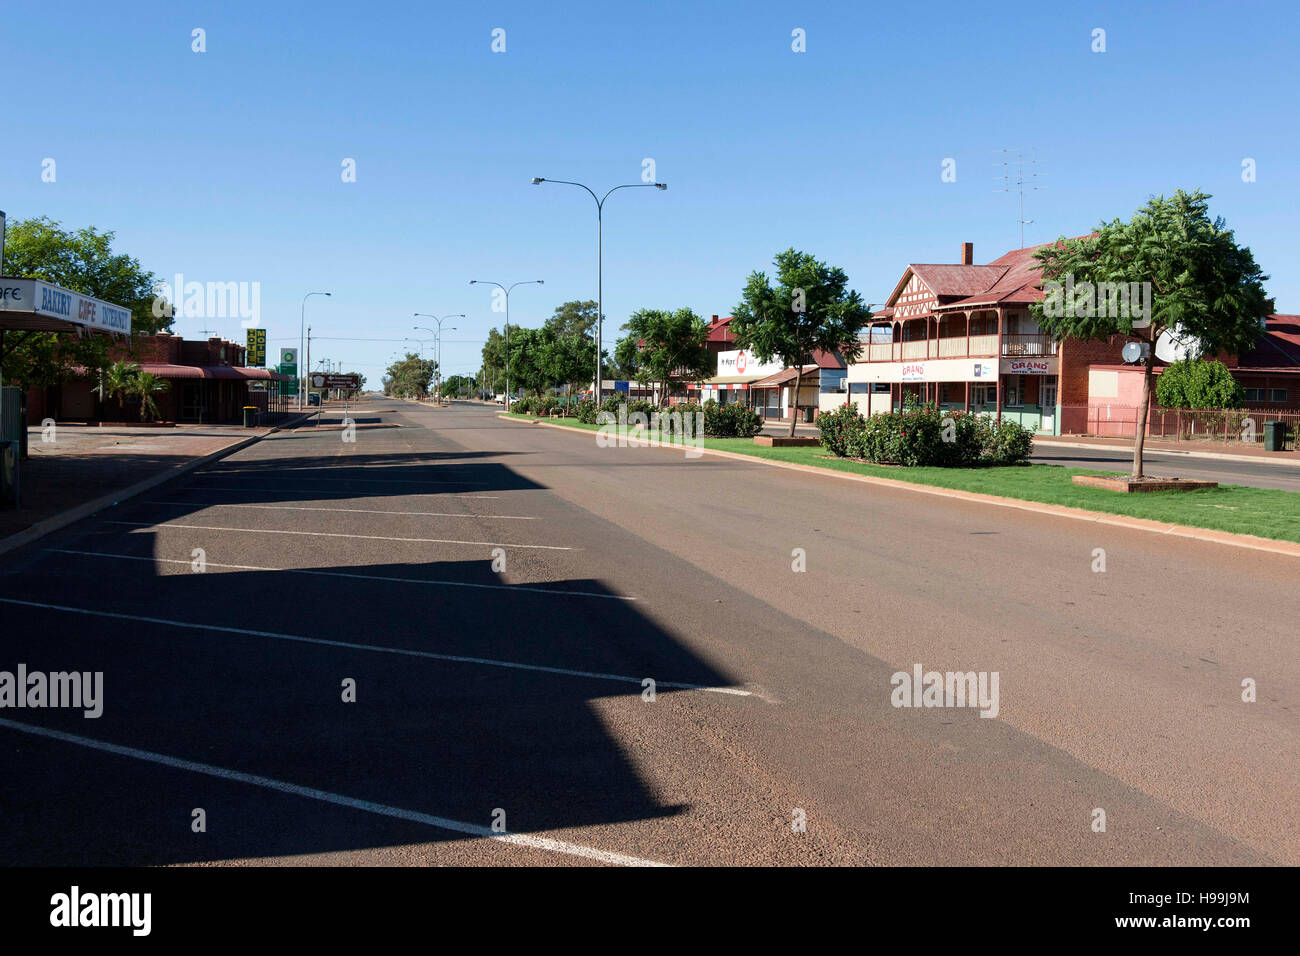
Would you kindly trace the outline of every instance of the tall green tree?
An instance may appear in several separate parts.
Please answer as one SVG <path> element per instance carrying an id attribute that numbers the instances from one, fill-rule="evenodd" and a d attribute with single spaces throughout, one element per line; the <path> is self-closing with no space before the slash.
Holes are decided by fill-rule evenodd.
<path id="1" fill-rule="evenodd" d="M 384 375 L 384 393 L 389 396 L 418 398 L 427 396 L 438 364 L 434 360 L 421 358 L 417 353 L 408 352 L 404 358 L 391 364 Z"/>
<path id="2" fill-rule="evenodd" d="M 557 329 L 547 326 L 540 330 L 539 345 L 541 366 L 549 385 L 565 385 L 571 398 L 580 384 L 589 380 L 594 373 L 595 357 L 595 344 L 593 339 L 580 331 L 561 332 Z"/>
<path id="3" fill-rule="evenodd" d="M 46 217 L 9 221 L 6 237 L 4 270 L 9 276 L 44 280 L 131 309 L 133 333 L 148 334 L 171 327 L 171 317 L 154 315 L 155 274 L 144 269 L 136 258 L 113 250 L 114 232 L 88 227 L 73 231 Z M 108 367 L 107 337 L 34 332 L 7 335 L 2 371 L 4 380 L 28 387 L 54 385 L 71 377 L 70 368 L 77 366 L 93 370 Z"/>
<path id="4" fill-rule="evenodd" d="M 673 379 L 693 381 L 706 377 L 715 369 L 715 358 L 704 345 L 708 332 L 707 323 L 689 308 L 674 310 L 643 309 L 633 313 L 623 328 L 630 332 L 616 347 L 616 357 L 635 368 L 636 380 L 642 384 L 658 384 L 660 407 L 666 403 Z"/>
<path id="5" fill-rule="evenodd" d="M 1179 337 L 1197 339 L 1202 354 L 1238 354 L 1256 345 L 1264 319 L 1274 308 L 1262 285 L 1266 280 L 1248 247 L 1238 245 L 1222 218 L 1210 219 L 1207 194 L 1198 190 L 1190 193 L 1180 189 L 1171 197 L 1158 196 L 1137 209 L 1128 223 L 1116 219 L 1101 223 L 1093 235 L 1073 240 L 1062 239 L 1038 252 L 1044 283 L 1067 283 L 1075 290 L 1069 303 L 1058 290 L 1049 290 L 1046 300 L 1032 307 L 1040 327 L 1057 338 L 1104 339 L 1117 334 L 1147 345 L 1134 447 L 1133 478 L 1143 478 L 1143 451 L 1151 397 L 1156 341 L 1163 332 L 1176 329 Z M 1096 295 L 1101 288 L 1140 288 L 1148 282 L 1150 292 L 1139 309 L 1130 299 L 1127 309 L 1099 308 Z"/>
<path id="6" fill-rule="evenodd" d="M 540 396 L 553 383 L 547 368 L 545 350 L 545 339 L 542 330 L 519 327 L 512 327 L 509 348 L 511 388 Z"/>
<path id="7" fill-rule="evenodd" d="M 551 329 L 560 337 L 572 335 L 588 336 L 594 340 L 594 331 L 598 314 L 598 303 L 593 300 L 574 300 L 562 304 L 555 309 L 553 315 L 545 321 L 544 327 Z"/>
<path id="8" fill-rule="evenodd" d="M 506 364 L 505 338 L 499 330 L 493 328 L 489 332 L 487 341 L 481 351 L 483 375 L 486 386 L 491 386 L 494 382 L 496 388 L 504 391 Z"/>
<path id="9" fill-rule="evenodd" d="M 855 360 L 863 348 L 857 334 L 872 317 L 857 291 L 849 289 L 846 273 L 806 253 L 790 248 L 774 256 L 777 283 L 774 287 L 765 272 L 755 271 L 748 278 L 730 328 L 737 347 L 751 351 L 764 363 L 779 359 L 785 367 L 800 370 L 795 380 L 795 414 L 791 415 L 790 436 L 794 436 L 803 366 L 811 361 L 815 351 L 837 352 L 848 362 Z"/>

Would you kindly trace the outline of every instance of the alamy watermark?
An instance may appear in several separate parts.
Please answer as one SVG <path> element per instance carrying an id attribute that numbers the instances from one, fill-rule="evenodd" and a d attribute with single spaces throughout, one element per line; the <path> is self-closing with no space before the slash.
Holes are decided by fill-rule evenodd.
<path id="1" fill-rule="evenodd" d="M 1073 317 L 1080 318 L 1128 318 L 1150 324 L 1152 292 L 1150 282 L 1111 283 L 1075 282 L 1073 274 L 1067 274 L 1063 283 L 1055 280 L 1044 282 L 1043 287 L 1045 295 L 1043 306 L 1044 314 L 1051 318 Z"/>
<path id="2" fill-rule="evenodd" d="M 157 318 L 169 317 L 209 319 L 239 318 L 244 328 L 256 328 L 260 326 L 260 282 L 211 282 L 185 281 L 183 274 L 177 273 L 172 282 L 160 281 L 154 283 L 152 313 Z"/>
<path id="3" fill-rule="evenodd" d="M 627 404 L 620 404 L 617 414 L 601 410 L 597 415 L 597 443 L 599 447 L 647 447 L 651 441 L 667 446 L 676 445 L 683 447 L 687 458 L 697 458 L 703 455 L 704 412 L 689 413 L 656 411 L 648 415 L 641 411 L 629 413 Z"/>
<path id="4" fill-rule="evenodd" d="M 56 672 L 28 671 L 26 664 L 18 663 L 14 671 L 0 671 L 0 709 L 11 708 L 62 708 L 83 709 L 83 717 L 92 719 L 100 717 L 103 711 L 103 672 Z"/>
<path id="5" fill-rule="evenodd" d="M 981 718 L 997 718 L 999 711 L 999 672 L 974 672 L 924 672 L 921 663 L 916 663 L 911 673 L 899 671 L 892 674 L 890 682 L 894 689 L 891 693 L 891 705 L 896 708 L 947 708 L 964 707 L 979 708 Z"/>

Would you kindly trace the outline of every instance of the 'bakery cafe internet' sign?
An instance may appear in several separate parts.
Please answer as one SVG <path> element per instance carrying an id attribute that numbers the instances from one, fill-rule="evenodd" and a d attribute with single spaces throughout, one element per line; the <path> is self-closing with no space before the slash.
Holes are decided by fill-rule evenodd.
<path id="1" fill-rule="evenodd" d="M 0 311 L 11 313 L 29 313 L 35 318 L 58 320 L 54 323 L 33 323 L 33 328 L 58 329 L 57 321 L 96 330 L 127 335 L 131 330 L 131 314 L 128 309 L 39 280 L 6 278 L 0 281 Z"/>
<path id="2" fill-rule="evenodd" d="M 1050 375 L 1050 363 L 1046 360 L 1014 359 L 1009 361 L 1008 374 Z"/>

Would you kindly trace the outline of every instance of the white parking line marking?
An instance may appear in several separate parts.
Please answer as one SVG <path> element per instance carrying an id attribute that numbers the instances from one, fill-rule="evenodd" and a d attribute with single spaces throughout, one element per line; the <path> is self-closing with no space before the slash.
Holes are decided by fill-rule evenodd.
<path id="1" fill-rule="evenodd" d="M 175 502 L 156 500 L 149 500 L 141 503 L 176 506 L 189 506 L 194 505 L 271 510 L 286 510 L 355 513 L 407 516 L 429 516 L 467 518 L 480 518 L 494 520 L 538 520 L 531 516 L 495 515 L 483 515 L 456 513 L 394 511 L 346 508 L 327 508 L 281 505 L 263 505 L 221 502 Z"/>
<path id="2" fill-rule="evenodd" d="M 328 571 L 323 569 L 280 568 L 231 564 L 205 561 L 207 567 L 303 574 L 399 583 L 420 584 L 436 586 L 515 591 L 553 595 L 588 597 L 628 601 L 636 601 L 636 597 L 605 593 L 554 589 L 521 585 L 489 584 L 370 575 L 351 572 Z M 49 552 L 76 555 L 191 565 L 192 560 L 166 559 L 157 557 L 50 548 Z"/>
<path id="3" fill-rule="evenodd" d="M 458 545 L 564 551 L 582 550 L 570 547 L 447 539 L 394 537 L 338 533 L 246 528 L 176 524 L 168 522 L 147 522 L 113 520 L 104 522 L 108 524 L 147 527 L 221 531 L 228 532 L 275 534 L 309 536 L 320 536 L 340 538 L 421 543 L 444 543 Z"/>
<path id="4" fill-rule="evenodd" d="M 19 732 L 189 772 L 196 773 L 383 816 L 424 824 L 432 827 L 539 850 L 565 854 L 615 865 L 661 867 L 671 865 L 558 840 L 522 834 L 496 833 L 489 828 L 286 782 L 271 778 L 90 738 L 61 731 L 38 727 L 0 718 L 0 726 Z"/>
<path id="5" fill-rule="evenodd" d="M 321 489 L 293 488 L 289 489 L 254 486 L 242 486 L 237 488 L 204 487 L 200 488 L 178 488 L 175 493 L 182 494 L 224 492 L 231 493 L 246 493 L 251 492 L 281 494 L 294 494 L 329 495 L 344 498 L 372 498 L 373 494 L 361 491 L 355 493 L 330 491 Z M 482 495 L 471 493 L 433 493 L 427 494 L 411 493 L 402 495 L 406 497 L 466 498 L 472 500 L 488 500 L 500 498 L 496 495 Z"/>
<path id="6" fill-rule="evenodd" d="M 446 484 L 487 486 L 489 482 L 427 479 L 420 480 L 391 478 L 377 479 L 325 477 L 314 477 L 303 475 L 288 475 L 284 476 L 258 475 L 259 480 L 279 480 L 283 481 L 302 480 L 317 482 L 356 483 L 394 483 L 423 485 L 428 484 Z M 232 473 L 222 472 L 220 473 L 201 473 L 193 476 L 197 478 L 228 478 Z"/>
<path id="7" fill-rule="evenodd" d="M 359 650 L 459 663 L 463 663 L 630 683 L 640 686 L 645 678 L 528 664 L 490 659 L 363 644 L 220 625 L 192 623 L 144 616 L 56 605 L 10 598 L 0 597 L 0 603 L 4 603 L 89 616 L 156 624 L 192 630 L 205 630 L 354 650 Z M 747 697 L 752 696 L 751 692 L 729 687 L 712 687 L 676 682 L 656 680 L 655 686 Z"/>

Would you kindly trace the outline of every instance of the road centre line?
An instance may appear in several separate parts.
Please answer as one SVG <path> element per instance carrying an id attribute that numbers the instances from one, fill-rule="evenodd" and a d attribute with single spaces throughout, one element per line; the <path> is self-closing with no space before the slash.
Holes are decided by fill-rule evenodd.
<path id="1" fill-rule="evenodd" d="M 158 500 L 148 500 L 141 503 L 176 506 L 189 506 L 194 505 L 271 510 L 287 510 L 356 513 L 407 516 L 428 516 L 489 519 L 494 520 L 538 520 L 532 516 L 462 514 L 462 513 L 416 512 L 345 508 L 327 508 L 281 505 L 264 505 L 222 502 L 174 502 Z"/>
<path id="2" fill-rule="evenodd" d="M 645 678 L 586 671 L 523 663 L 357 643 L 227 626 L 178 621 L 152 617 L 50 604 L 4 597 L 0 597 L 0 602 L 67 613 L 154 624 L 200 631 L 205 630 L 352 650 L 357 650 L 457 663 L 461 663 L 630 683 L 641 686 Z M 732 687 L 712 687 L 676 682 L 656 680 L 656 687 L 700 691 L 734 696 L 751 697 L 753 693 Z"/>
<path id="3" fill-rule="evenodd" d="M 534 849 L 565 854 L 615 865 L 660 867 L 671 865 L 572 843 L 524 834 L 496 833 L 489 828 L 278 780 L 181 758 L 0 718 L 0 726 L 17 732 L 45 738 L 189 772 L 196 773 L 383 816 L 424 824 L 432 827 Z"/>
<path id="4" fill-rule="evenodd" d="M 449 539 L 415 538 L 288 530 L 194 525 L 165 522 L 150 522 L 111 520 L 104 523 L 109 524 L 157 528 L 167 528 L 201 530 L 211 530 L 227 532 L 315 536 L 367 540 L 392 541 L 415 543 L 444 543 L 456 545 L 563 551 L 583 550 L 570 547 Z"/>
<path id="5" fill-rule="evenodd" d="M 556 589 L 522 585 L 491 584 L 397 577 L 303 568 L 280 568 L 219 563 L 205 560 L 205 565 L 209 567 L 346 578 L 382 582 L 416 584 L 477 589 L 516 591 L 553 595 L 587 597 L 628 601 L 636 601 L 635 597 L 615 594 Z M 156 557 L 65 549 L 49 548 L 48 552 L 76 555 L 191 565 L 193 560 L 168 559 Z"/>

